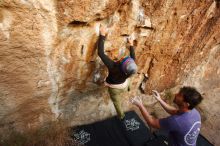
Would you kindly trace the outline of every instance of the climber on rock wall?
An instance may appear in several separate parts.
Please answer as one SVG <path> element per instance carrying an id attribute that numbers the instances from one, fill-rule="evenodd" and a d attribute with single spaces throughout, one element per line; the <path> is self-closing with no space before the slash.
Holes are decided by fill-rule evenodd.
<path id="1" fill-rule="evenodd" d="M 101 59 L 108 69 L 108 75 L 105 81 L 105 85 L 108 86 L 108 91 L 110 95 L 111 100 L 112 100 L 119 118 L 122 119 L 126 116 L 125 115 L 122 109 L 121 104 L 121 98 L 120 94 L 125 91 L 128 90 L 129 83 L 129 79 L 127 79 L 137 72 L 137 66 L 135 62 L 135 55 L 133 43 L 133 38 L 131 37 L 128 38 L 128 42 L 130 46 L 130 56 L 128 56 L 118 61 L 114 61 L 107 56 L 104 52 L 104 44 L 106 36 L 106 35 L 108 31 L 106 27 L 101 25 L 100 28 L 100 34 L 98 42 L 98 54 Z"/>
<path id="2" fill-rule="evenodd" d="M 144 118 L 148 124 L 148 125 L 153 127 L 154 128 L 162 129 L 167 131 L 168 133 L 169 131 L 169 145 L 176 146 L 196 146 L 196 143 L 198 136 L 200 132 L 201 124 L 201 118 L 200 114 L 195 108 L 203 99 L 203 98 L 199 92 L 194 88 L 190 87 L 182 87 L 179 92 L 175 95 L 175 98 L 173 102 L 177 105 L 178 108 L 172 106 L 167 104 L 166 102 L 161 99 L 160 95 L 157 91 L 153 90 L 154 96 L 159 102 L 162 106 L 166 112 L 168 112 L 171 116 L 164 118 L 160 119 L 154 118 L 151 116 L 144 106 L 140 98 L 136 97 L 132 98 L 131 102 L 139 108 Z"/>

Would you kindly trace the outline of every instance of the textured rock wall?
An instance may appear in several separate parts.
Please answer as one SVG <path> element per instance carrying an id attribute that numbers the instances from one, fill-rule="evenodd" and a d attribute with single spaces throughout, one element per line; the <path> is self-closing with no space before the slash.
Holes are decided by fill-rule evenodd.
<path id="1" fill-rule="evenodd" d="M 21 128 L 26 125 L 33 126 L 41 121 L 45 119 L 51 120 L 53 116 L 48 100 L 51 96 L 54 89 L 53 70 L 51 66 L 52 62 L 50 55 L 58 31 L 56 18 L 55 3 L 52 1 L 48 2 L 20 1 L 0 1 L 0 52 L 0 76 L 1 80 L 0 85 L 1 103 L 0 110 L 1 126 L 17 127 Z"/>
<path id="2" fill-rule="evenodd" d="M 132 79 L 133 90 L 125 95 L 124 107 L 129 110 L 130 106 L 126 101 L 132 95 L 138 94 L 141 86 L 141 92 L 149 94 L 151 89 L 163 90 L 184 85 L 196 86 L 204 94 L 205 99 L 199 108 L 203 116 L 203 124 L 202 131 L 215 145 L 220 143 L 216 137 L 220 130 L 218 123 L 220 118 L 218 105 L 220 101 L 219 81 L 220 67 L 219 58 L 220 28 L 220 11 L 219 2 L 212 0 L 203 1 L 159 0 L 155 1 L 143 0 L 73 0 L 37 0 L 0 0 L 0 105 L 0 127 L 2 132 L 4 128 L 18 129 L 22 130 L 27 127 L 32 128 L 51 120 L 66 119 L 73 125 L 91 122 L 111 116 L 115 114 L 114 108 L 108 96 L 107 91 L 103 84 L 107 71 L 97 54 L 96 43 L 99 33 L 99 24 L 106 24 L 109 28 L 109 32 L 105 46 L 106 52 L 113 59 L 119 59 L 128 53 L 126 42 L 127 36 L 132 34 L 136 39 L 135 43 L 139 72 Z M 148 81 L 144 76 L 148 75 Z M 145 104 L 151 105 L 150 101 Z"/>

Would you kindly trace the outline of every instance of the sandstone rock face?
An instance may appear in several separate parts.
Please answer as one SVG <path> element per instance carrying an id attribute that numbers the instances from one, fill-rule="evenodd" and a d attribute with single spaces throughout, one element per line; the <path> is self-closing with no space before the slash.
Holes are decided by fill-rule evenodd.
<path id="1" fill-rule="evenodd" d="M 0 64 L 0 72 L 1 80 L 0 84 L 1 104 L 1 126 L 9 126 L 21 128 L 27 125 L 34 126 L 40 121 L 53 118 L 52 112 L 50 106 L 48 106 L 48 100 L 52 93 L 54 84 L 53 77 L 52 60 L 50 57 L 51 51 L 53 48 L 54 38 L 56 38 L 58 30 L 57 27 L 55 4 L 53 1 L 48 2 L 22 1 L 1 1 L 0 6 L 1 6 L 0 15 L 1 18 L 0 23 L 0 49 L 1 55 Z"/>
<path id="2" fill-rule="evenodd" d="M 77 125 L 91 122 L 115 115 L 114 107 L 110 100 L 106 89 L 103 85 L 107 72 L 105 67 L 97 55 L 96 43 L 99 35 L 99 24 L 109 26 L 109 31 L 105 46 L 106 53 L 113 59 L 119 59 L 128 54 L 126 39 L 130 34 L 136 39 L 135 44 L 138 68 L 138 74 L 132 78 L 132 91 L 125 94 L 124 106 L 125 110 L 132 106 L 126 100 L 131 96 L 139 94 L 141 88 L 141 93 L 150 94 L 150 89 L 156 89 L 160 91 L 167 89 L 184 85 L 194 86 L 204 95 L 205 99 L 199 108 L 203 118 L 202 132 L 215 146 L 220 144 L 217 137 L 220 130 L 218 123 L 220 122 L 219 108 L 220 98 L 220 82 L 219 78 L 220 70 L 220 32 L 220 9 L 219 2 L 214 0 L 186 2 L 179 0 L 108 0 L 49 0 L 45 1 L 41 0 L 0 0 L 0 105 L 0 131 L 7 129 L 17 129 L 21 131 L 27 128 L 33 128 L 52 120 L 61 119 L 68 120 L 70 125 Z M 146 104 L 151 105 L 151 99 Z"/>

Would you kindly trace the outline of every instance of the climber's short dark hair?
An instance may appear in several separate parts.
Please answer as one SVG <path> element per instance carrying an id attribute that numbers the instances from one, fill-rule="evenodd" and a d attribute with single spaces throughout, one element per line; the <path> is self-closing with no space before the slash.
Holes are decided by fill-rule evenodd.
<path id="1" fill-rule="evenodd" d="M 202 95 L 195 89 L 196 88 L 190 87 L 185 86 L 181 88 L 179 92 L 183 97 L 186 103 L 187 102 L 189 105 L 189 109 L 192 109 L 198 105 L 203 99 Z"/>

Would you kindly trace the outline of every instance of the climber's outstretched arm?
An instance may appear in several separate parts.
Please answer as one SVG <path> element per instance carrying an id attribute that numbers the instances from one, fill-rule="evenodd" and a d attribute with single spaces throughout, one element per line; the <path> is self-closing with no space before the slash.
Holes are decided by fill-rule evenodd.
<path id="1" fill-rule="evenodd" d="M 105 27 L 104 29 L 102 25 L 100 28 L 100 34 L 98 42 L 98 55 L 106 66 L 109 68 L 112 68 L 114 65 L 114 61 L 109 58 L 104 52 L 104 48 L 105 36 L 107 32 L 106 28 Z"/>
<path id="2" fill-rule="evenodd" d="M 134 41 L 132 37 L 129 37 L 128 40 L 128 42 L 130 46 L 129 50 L 130 52 L 130 57 L 134 59 L 135 60 L 136 59 L 135 56 L 134 46 L 133 43 Z"/>

